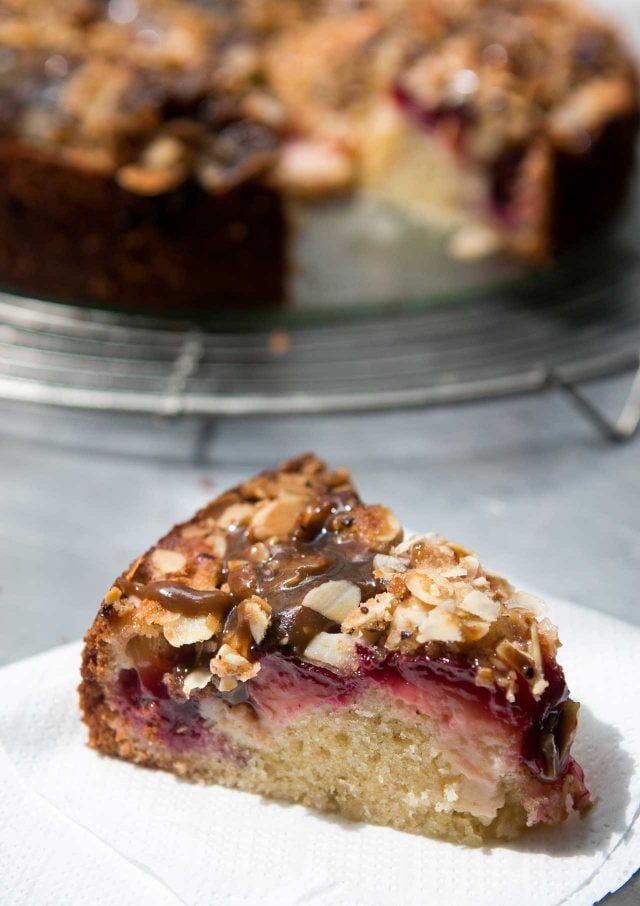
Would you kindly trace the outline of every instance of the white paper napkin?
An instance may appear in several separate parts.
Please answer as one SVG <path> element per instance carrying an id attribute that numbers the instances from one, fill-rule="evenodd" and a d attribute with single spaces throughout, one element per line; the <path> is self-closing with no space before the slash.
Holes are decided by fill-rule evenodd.
<path id="1" fill-rule="evenodd" d="M 595 612 L 557 601 L 550 610 L 565 642 L 560 655 L 574 696 L 583 703 L 581 726 L 574 750 L 598 804 L 584 820 L 577 817 L 561 828 L 536 830 L 517 843 L 473 850 L 381 828 L 355 824 L 224 788 L 198 786 L 88 751 L 76 701 L 80 646 L 76 643 L 0 670 L 0 736 L 7 755 L 0 758 L 0 889 L 11 904 L 176 904 L 254 904 L 334 906 L 414 906 L 430 904 L 489 906 L 590 905 L 623 884 L 640 864 L 640 738 L 637 676 L 640 659 L 640 629 Z"/>

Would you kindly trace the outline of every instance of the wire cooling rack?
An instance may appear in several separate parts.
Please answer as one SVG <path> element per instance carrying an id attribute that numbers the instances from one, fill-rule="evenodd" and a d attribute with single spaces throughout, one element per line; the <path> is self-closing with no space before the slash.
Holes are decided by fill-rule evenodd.
<path id="1" fill-rule="evenodd" d="M 560 388 L 612 439 L 622 440 L 634 433 L 640 418 L 640 253 L 618 251 L 597 261 L 583 254 L 580 266 L 572 265 L 482 298 L 418 308 L 399 308 L 356 317 L 303 322 L 295 318 L 213 331 L 191 322 L 112 313 L 0 293 L 0 398 L 65 407 L 178 416 L 188 414 L 215 416 L 312 413 L 416 407 Z M 622 415 L 614 422 L 596 409 L 581 392 L 581 382 L 626 371 L 637 373 Z"/>

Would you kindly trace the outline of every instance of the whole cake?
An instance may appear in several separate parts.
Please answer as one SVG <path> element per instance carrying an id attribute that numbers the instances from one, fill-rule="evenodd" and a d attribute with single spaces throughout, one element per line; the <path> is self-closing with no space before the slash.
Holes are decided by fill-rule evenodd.
<path id="1" fill-rule="evenodd" d="M 85 644 L 80 695 L 91 746 L 107 754 L 202 781 L 214 782 L 339 813 L 351 818 L 471 844 L 518 835 L 526 826 L 563 822 L 570 810 L 587 808 L 590 800 L 581 769 L 570 753 L 579 707 L 570 697 L 556 654 L 559 643 L 555 627 L 539 613 L 541 603 L 482 567 L 477 555 L 436 535 L 405 536 L 395 516 L 385 506 L 362 504 L 345 469 L 331 470 L 311 454 L 261 474 L 217 498 L 190 521 L 175 528 L 122 575 L 107 594 Z"/>
<path id="2" fill-rule="evenodd" d="M 377 196 L 450 234 L 452 253 L 470 257 L 502 249 L 528 260 L 543 260 L 605 218 L 621 199 L 630 175 L 639 102 L 633 65 L 612 27 L 571 0 L 108 0 L 4 0 L 0 5 L 0 281 L 18 289 L 60 298 L 176 309 L 279 302 L 284 299 L 297 202 L 350 193 Z"/>

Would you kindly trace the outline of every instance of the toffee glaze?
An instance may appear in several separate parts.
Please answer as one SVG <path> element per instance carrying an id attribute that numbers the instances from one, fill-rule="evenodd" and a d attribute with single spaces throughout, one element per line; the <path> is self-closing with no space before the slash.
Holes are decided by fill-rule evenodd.
<path id="1" fill-rule="evenodd" d="M 267 544 L 268 558 L 257 560 L 255 545 L 246 527 L 231 528 L 226 535 L 226 556 L 222 566 L 220 584 L 228 583 L 229 592 L 220 589 L 198 590 L 174 580 L 162 580 L 145 583 L 121 578 L 115 584 L 125 594 L 155 601 L 172 612 L 191 617 L 214 614 L 224 622 L 223 635 L 230 636 L 241 626 L 247 653 L 251 646 L 248 630 L 237 610 L 243 599 L 255 594 L 267 601 L 272 610 L 272 621 L 265 643 L 266 648 L 286 647 L 289 652 L 300 655 L 317 632 L 339 627 L 301 603 L 310 589 L 325 582 L 337 579 L 347 580 L 358 585 L 363 601 L 385 590 L 385 584 L 373 576 L 373 559 L 378 551 L 371 549 L 363 539 L 349 532 L 354 508 L 362 504 L 352 489 L 325 495 L 312 501 L 300 515 L 297 526 L 290 539 L 273 541 Z"/>

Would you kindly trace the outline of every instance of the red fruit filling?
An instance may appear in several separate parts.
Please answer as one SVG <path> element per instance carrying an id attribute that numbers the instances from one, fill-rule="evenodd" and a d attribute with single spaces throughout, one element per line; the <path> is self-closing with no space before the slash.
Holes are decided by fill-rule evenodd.
<path id="1" fill-rule="evenodd" d="M 360 667 L 353 675 L 341 675 L 281 653 L 268 653 L 261 658 L 261 670 L 255 678 L 230 693 L 219 693 L 211 684 L 188 700 L 169 691 L 181 688 L 181 678 L 189 668 L 167 662 L 146 663 L 119 673 L 116 691 L 119 706 L 131 724 L 148 735 L 159 737 L 178 752 L 194 748 L 211 748 L 234 759 L 242 758 L 240 753 L 206 724 L 200 714 L 198 700 L 214 695 L 234 704 L 246 703 L 252 706 L 259 719 L 285 724 L 308 708 L 330 705 L 334 707 L 347 706 L 360 695 L 377 686 L 423 713 L 439 716 L 433 705 L 444 699 L 466 715 L 472 713 L 478 722 L 498 721 L 519 739 L 520 756 L 534 776 L 544 781 L 554 781 L 568 772 L 579 775 L 579 769 L 568 755 L 576 724 L 577 707 L 569 698 L 563 672 L 556 662 L 547 662 L 544 673 L 548 686 L 541 698 L 536 702 L 526 681 L 519 682 L 515 702 L 508 702 L 502 689 L 493 690 L 475 685 L 475 665 L 458 663 L 448 659 L 410 658 L 392 652 L 382 657 L 371 649 L 359 648 Z"/>
<path id="2" fill-rule="evenodd" d="M 411 119 L 427 132 L 436 133 L 452 152 L 461 158 L 465 157 L 468 133 L 474 119 L 473 112 L 469 105 L 461 104 L 455 106 L 439 105 L 428 108 L 408 92 L 405 87 L 397 82 L 392 91 L 393 100 Z M 483 165 L 486 171 L 489 184 L 487 206 L 489 215 L 505 227 L 516 225 L 519 218 L 517 199 L 518 180 L 527 149 L 522 146 L 514 146 L 505 150 L 490 163 Z"/>
<path id="3" fill-rule="evenodd" d="M 116 685 L 115 693 L 118 709 L 125 716 L 127 723 L 151 741 L 157 740 L 177 752 L 190 752 L 196 750 L 209 752 L 213 750 L 224 757 L 244 763 L 246 758 L 241 751 L 229 743 L 226 737 L 213 731 L 204 724 L 196 700 L 178 701 L 171 697 L 164 680 L 169 664 L 140 664 L 135 668 L 121 670 Z"/>
<path id="4" fill-rule="evenodd" d="M 466 135 L 473 120 L 472 112 L 468 105 L 460 104 L 455 106 L 439 105 L 432 107 L 427 107 L 410 94 L 402 84 L 396 83 L 392 90 L 392 97 L 397 106 L 405 112 L 407 116 L 427 132 L 432 133 L 437 132 L 453 152 L 460 155 L 464 155 Z"/>

